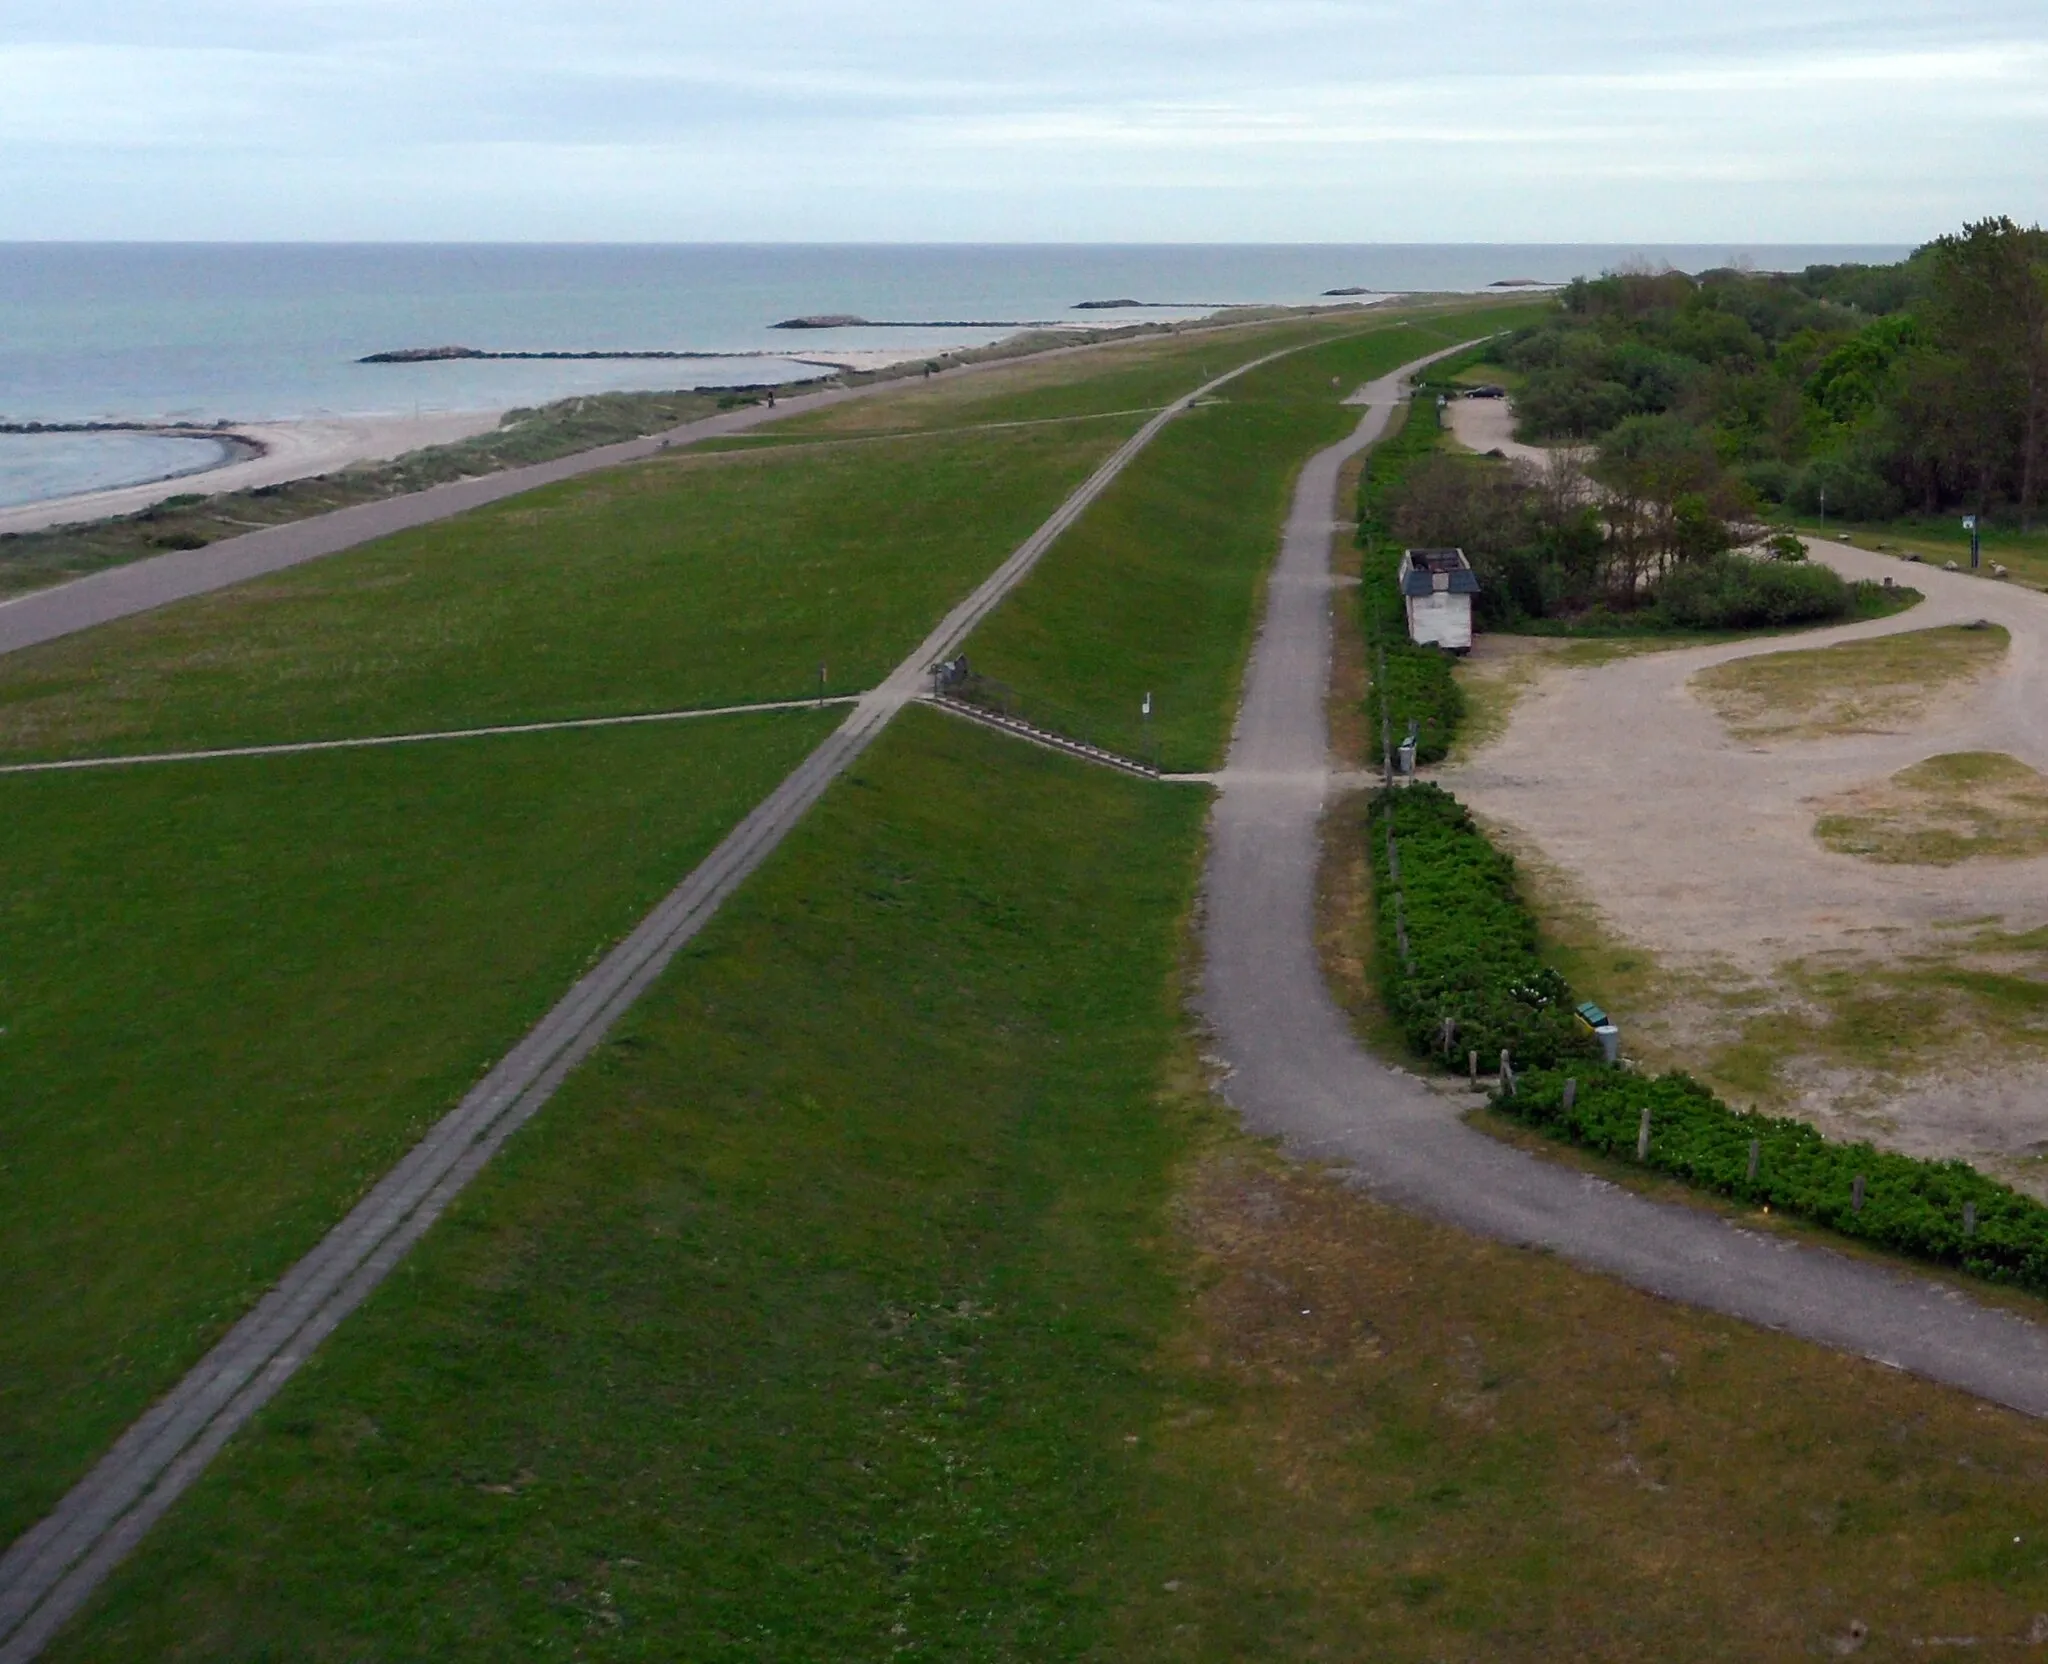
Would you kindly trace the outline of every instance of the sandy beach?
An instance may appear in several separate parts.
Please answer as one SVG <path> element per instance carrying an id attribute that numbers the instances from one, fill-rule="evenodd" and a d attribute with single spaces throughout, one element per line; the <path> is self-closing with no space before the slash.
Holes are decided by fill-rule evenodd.
<path id="1" fill-rule="evenodd" d="M 502 412 L 482 411 L 403 416 L 336 417 L 241 425 L 220 432 L 262 446 L 263 455 L 201 472 L 150 483 L 109 489 L 0 509 L 0 533 L 30 532 L 53 526 L 138 512 L 177 494 L 198 490 L 211 494 L 279 483 L 324 473 L 359 462 L 388 460 L 411 451 L 469 438 L 496 428 Z"/>

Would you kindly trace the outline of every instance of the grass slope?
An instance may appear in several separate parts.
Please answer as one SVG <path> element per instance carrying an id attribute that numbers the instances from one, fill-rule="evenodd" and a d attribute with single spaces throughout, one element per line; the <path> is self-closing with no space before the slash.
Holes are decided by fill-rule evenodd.
<path id="1" fill-rule="evenodd" d="M 581 1656 L 765 1660 L 1058 1657 L 1086 1651 L 1118 1591 L 1096 1580 L 1097 1545 L 1116 1525 L 1154 1399 L 1144 1370 L 1172 1317 L 1173 1287 L 1154 1244 L 1178 1142 L 1154 1098 L 1177 1025 L 1172 979 L 1206 803 L 1201 793 L 1150 787 L 913 710 L 726 909 L 615 1036 L 150 1541 L 62 1656 L 293 1658 Z"/>
<path id="2" fill-rule="evenodd" d="M 1167 769 L 1207 769 L 1219 760 L 1230 730 L 1259 602 L 1295 478 L 1308 456 L 1352 430 L 1359 413 L 1339 403 L 1342 394 L 1446 342 L 1485 332 L 1510 315 L 1486 312 L 1410 326 L 1382 326 L 1317 345 L 1253 372 L 1165 431 L 968 644 L 974 668 L 1022 693 L 1025 713 L 1132 755 L 1148 747 L 1140 706 L 1147 690 L 1155 696 L 1151 739 Z"/>
<path id="3" fill-rule="evenodd" d="M 281 574 L 0 659 L 0 754 L 40 756 L 327 737 L 800 697 L 816 691 L 821 662 L 835 692 L 869 687 L 1051 511 L 1142 418 L 811 451 L 664 460 L 582 479 Z"/>
<path id="4" fill-rule="evenodd" d="M 802 712 L 676 728 L 612 730 L 81 776 L 15 777 L 0 790 L 0 1263 L 6 1266 L 6 1321 L 0 1324 L 0 1542 L 13 1538 L 583 972 L 839 719 Z"/>

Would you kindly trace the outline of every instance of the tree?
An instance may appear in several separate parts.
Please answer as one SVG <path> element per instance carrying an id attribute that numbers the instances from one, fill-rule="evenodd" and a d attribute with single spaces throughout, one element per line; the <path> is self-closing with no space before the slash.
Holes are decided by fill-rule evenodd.
<path id="1" fill-rule="evenodd" d="M 2010 479 L 2024 526 L 2030 529 L 2048 446 L 2048 233 L 2001 216 L 1975 222 L 1933 244 L 1927 320 L 1938 349 L 1950 360 L 1953 395 L 1958 401 L 1952 425 L 1968 456 L 1979 510 L 1985 509 L 2002 476 Z"/>

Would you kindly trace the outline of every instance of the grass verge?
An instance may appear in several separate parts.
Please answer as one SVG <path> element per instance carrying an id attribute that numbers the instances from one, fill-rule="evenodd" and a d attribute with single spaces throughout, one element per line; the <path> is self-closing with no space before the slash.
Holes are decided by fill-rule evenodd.
<path id="1" fill-rule="evenodd" d="M 0 784 L 0 1148 L 0 1262 L 8 1266 L 6 1321 L 0 1324 L 0 1542 L 23 1530 L 159 1394 L 831 726 L 839 714 L 794 713 L 669 729 L 626 729 L 80 776 L 17 777 Z"/>
<path id="2" fill-rule="evenodd" d="M 593 1656 L 783 1659 L 1066 1657 L 1088 1652 L 1124 1591 L 1099 1558 L 1126 1513 L 1156 1401 L 1148 1370 L 1171 1322 L 1175 1289 L 1159 1237 L 1181 1130 L 1157 1094 L 1178 1025 L 1173 980 L 1206 803 L 1200 792 L 1148 786 L 913 709 L 722 912 L 639 1009 L 119 1575 L 92 1622 L 55 1656 L 530 1656 L 535 1649 Z"/>

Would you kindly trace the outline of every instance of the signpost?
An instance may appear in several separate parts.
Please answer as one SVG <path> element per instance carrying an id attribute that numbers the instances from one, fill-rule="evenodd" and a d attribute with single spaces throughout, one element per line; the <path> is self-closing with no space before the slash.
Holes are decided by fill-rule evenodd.
<path id="1" fill-rule="evenodd" d="M 1974 515 L 1965 516 L 1962 522 L 1963 528 L 1969 532 L 1971 541 L 1970 556 L 1970 569 L 1975 570 L 1979 569 L 1981 553 L 1981 536 L 1978 516 Z"/>

